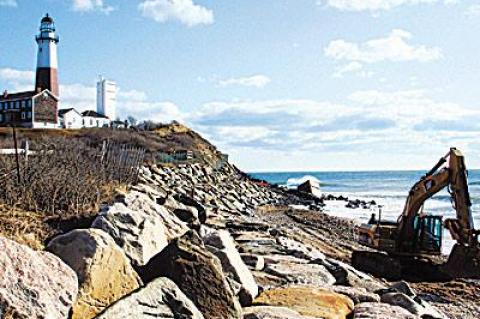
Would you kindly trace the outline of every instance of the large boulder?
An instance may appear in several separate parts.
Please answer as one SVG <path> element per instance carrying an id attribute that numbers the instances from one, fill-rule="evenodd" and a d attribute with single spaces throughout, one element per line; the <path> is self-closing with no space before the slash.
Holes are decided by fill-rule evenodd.
<path id="1" fill-rule="evenodd" d="M 165 234 L 168 240 L 171 240 L 181 236 L 189 230 L 187 224 L 181 220 L 165 207 L 157 203 L 157 201 L 142 193 L 135 191 L 130 191 L 125 198 L 124 203 L 128 208 L 134 211 L 140 211 L 147 215 L 151 215 L 155 218 L 159 218 L 165 227 Z"/>
<path id="2" fill-rule="evenodd" d="M 232 319 L 241 317 L 241 308 L 230 287 L 222 270 L 222 265 L 218 258 L 208 251 L 200 237 L 194 231 L 190 231 L 181 237 L 174 240 L 160 253 L 151 259 L 147 265 L 141 268 L 140 273 L 145 282 L 149 282 L 158 277 L 167 277 L 174 281 L 187 297 L 192 300 L 197 307 L 206 318 L 219 318 Z"/>
<path id="3" fill-rule="evenodd" d="M 59 258 L 51 253 L 34 251 L 28 247 L 2 237 L 0 237 L 0 268 L 1 272 L 0 281 L 0 318 L 14 318 L 18 319 L 39 318 L 59 319 L 66 318 L 71 307 L 76 297 L 78 288 L 77 277 L 74 271 Z"/>
<path id="4" fill-rule="evenodd" d="M 368 302 L 364 303 L 361 303 L 355 306 L 353 319 L 410 319 L 417 319 L 420 318 L 412 314 L 408 311 L 400 307 L 384 303 L 372 302 Z"/>
<path id="5" fill-rule="evenodd" d="M 79 291 L 77 300 L 73 307 L 72 319 L 88 319 L 94 317 L 109 305 L 140 287 L 141 281 L 123 251 L 107 233 L 98 229 L 85 229 L 83 230 L 74 230 L 68 233 L 54 238 L 47 246 L 47 250 L 58 256 L 77 273 L 79 284 Z"/>
<path id="6" fill-rule="evenodd" d="M 277 306 L 287 307 L 299 312 L 301 315 L 329 319 L 344 319 L 348 317 L 354 308 L 354 302 L 347 297 L 327 290 L 308 287 L 289 287 L 287 288 L 280 288 L 269 290 L 264 292 L 255 300 L 254 304 L 258 305 Z"/>
<path id="7" fill-rule="evenodd" d="M 157 278 L 146 286 L 121 299 L 106 309 L 95 319 L 128 319 L 132 318 L 141 319 L 157 318 L 174 319 L 180 318 L 183 319 L 205 319 L 196 307 L 177 286 L 174 282 L 167 278 Z"/>
<path id="8" fill-rule="evenodd" d="M 297 190 L 300 192 L 308 193 L 317 197 L 321 197 L 322 195 L 320 185 L 318 181 L 314 179 L 307 179 L 306 181 L 301 184 L 297 186 Z"/>
<path id="9" fill-rule="evenodd" d="M 245 264 L 236 248 L 233 240 L 228 231 L 222 230 L 212 232 L 204 238 L 205 243 L 210 251 L 216 255 L 220 259 L 222 266 L 224 272 L 232 277 L 236 281 L 242 286 L 239 293 L 239 298 L 242 306 L 248 306 L 258 294 L 258 287 L 251 272 Z"/>
<path id="10" fill-rule="evenodd" d="M 134 265 L 145 265 L 151 258 L 162 250 L 168 244 L 164 225 L 161 218 L 156 214 L 148 214 L 141 210 L 132 210 L 122 203 L 116 203 L 107 208 L 99 214 L 92 224 L 92 227 L 101 229 L 108 233 L 124 251 L 131 260 Z"/>

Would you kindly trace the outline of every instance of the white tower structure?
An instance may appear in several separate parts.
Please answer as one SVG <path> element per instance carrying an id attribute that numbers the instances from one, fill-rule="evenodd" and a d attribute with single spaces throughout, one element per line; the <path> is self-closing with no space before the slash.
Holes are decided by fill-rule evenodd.
<path id="1" fill-rule="evenodd" d="M 110 120 L 114 121 L 116 118 L 116 99 L 117 87 L 115 82 L 107 80 L 101 77 L 97 83 L 97 113 L 107 116 Z"/>
<path id="2" fill-rule="evenodd" d="M 40 34 L 36 36 L 36 40 L 38 47 L 37 59 L 36 82 L 35 86 L 36 90 L 42 90 L 47 89 L 51 91 L 55 96 L 59 97 L 59 90 L 57 68 L 58 70 L 57 49 L 57 45 L 59 41 L 59 37 L 55 33 L 55 25 L 53 19 L 47 14 L 41 19 Z"/>

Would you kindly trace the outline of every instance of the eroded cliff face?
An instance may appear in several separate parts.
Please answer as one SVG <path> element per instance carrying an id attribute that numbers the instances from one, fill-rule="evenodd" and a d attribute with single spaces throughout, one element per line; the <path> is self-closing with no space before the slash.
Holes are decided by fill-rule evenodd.
<path id="1" fill-rule="evenodd" d="M 96 311 L 87 313 L 89 318 L 157 318 L 250 318 L 444 318 L 440 311 L 428 304 L 405 284 L 392 286 L 388 283 L 356 270 L 348 265 L 349 253 L 356 247 L 353 222 L 328 216 L 317 210 L 293 210 L 289 205 L 317 206 L 315 200 L 253 182 L 229 164 L 217 169 L 207 165 L 193 164 L 168 167 L 155 165 L 140 168 L 139 183 L 126 192 L 117 194 L 112 204 L 103 208 L 89 230 L 82 231 L 98 234 L 90 237 L 94 244 L 82 242 L 86 249 L 50 249 L 68 264 L 87 264 L 91 266 L 74 268 L 79 278 L 101 278 L 102 296 L 114 296 L 114 298 L 95 299 Z M 90 260 L 99 253 L 100 246 L 102 256 L 115 255 L 117 259 L 130 264 L 121 267 L 129 271 L 109 272 L 111 259 L 95 257 L 95 264 Z M 83 284 L 79 300 L 89 300 L 89 288 Z M 122 282 L 122 275 L 128 283 L 133 277 L 140 287 L 116 285 Z M 81 241 L 81 237 L 74 233 L 65 235 L 73 242 Z M 463 309 L 465 319 L 479 313 Z M 0 299 L 0 309 L 9 305 Z M 52 239 L 54 244 L 62 239 Z"/>

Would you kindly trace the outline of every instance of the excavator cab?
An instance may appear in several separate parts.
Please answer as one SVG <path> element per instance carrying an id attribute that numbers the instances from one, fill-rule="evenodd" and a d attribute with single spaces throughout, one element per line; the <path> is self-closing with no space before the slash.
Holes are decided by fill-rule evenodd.
<path id="1" fill-rule="evenodd" d="M 413 242 L 413 250 L 419 253 L 434 254 L 440 254 L 442 245 L 443 225 L 443 221 L 441 216 L 425 215 L 427 216 L 416 215 L 414 221 L 414 227 L 416 235 Z"/>

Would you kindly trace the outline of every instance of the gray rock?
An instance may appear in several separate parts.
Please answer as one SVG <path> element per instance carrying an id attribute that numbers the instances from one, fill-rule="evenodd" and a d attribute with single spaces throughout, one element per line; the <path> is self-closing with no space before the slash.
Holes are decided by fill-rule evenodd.
<path id="1" fill-rule="evenodd" d="M 295 240 L 285 237 L 281 236 L 277 238 L 277 243 L 284 247 L 287 253 L 296 257 L 306 259 L 312 260 L 317 259 L 326 259 L 325 255 L 316 249 L 315 249 Z"/>
<path id="2" fill-rule="evenodd" d="M 255 270 L 260 271 L 264 269 L 265 265 L 265 261 L 263 256 L 252 254 L 247 254 L 243 253 L 245 254 L 240 254 L 242 259 L 246 265 L 250 266 L 251 267 Z"/>
<path id="3" fill-rule="evenodd" d="M 214 255 L 208 251 L 200 237 L 193 231 L 189 231 L 181 237 L 171 241 L 167 247 L 160 253 L 151 259 L 148 264 L 140 269 L 140 273 L 145 282 L 149 282 L 159 277 L 167 277 L 174 281 L 190 300 L 192 300 L 203 315 L 207 318 L 228 318 L 236 319 L 241 317 L 241 309 L 239 304 L 234 295 L 224 274 L 220 260 Z"/>
<path id="4" fill-rule="evenodd" d="M 360 303 L 355 306 L 354 311 L 353 319 L 418 319 L 420 318 L 412 314 L 408 311 L 400 307 L 384 303 L 376 303 L 369 302 L 365 303 Z"/>
<path id="5" fill-rule="evenodd" d="M 386 293 L 381 296 L 381 301 L 388 304 L 401 307 L 407 310 L 411 313 L 417 316 L 421 316 L 423 313 L 423 307 L 415 302 L 412 298 L 402 293 L 397 293 L 394 292 L 390 293 Z"/>
<path id="6" fill-rule="evenodd" d="M 112 305 L 95 319 L 128 319 L 132 318 L 141 319 L 157 318 L 174 319 L 205 319 L 196 307 L 177 286 L 174 282 L 167 278 L 157 278 L 146 286 L 123 298 Z"/>
<path id="7" fill-rule="evenodd" d="M 436 319 L 442 319 L 447 317 L 437 309 L 425 301 L 418 297 L 414 296 L 408 296 L 405 294 L 398 292 L 389 292 L 381 295 L 381 301 L 389 304 L 399 306 L 407 310 L 414 315 L 419 316 L 423 318 Z M 399 285 L 400 289 L 405 288 L 405 285 Z M 410 291 L 413 292 L 413 290 Z"/>
<path id="8" fill-rule="evenodd" d="M 33 250 L 28 247 L 0 236 L 0 267 L 1 271 L 0 282 L 0 318 L 13 318 L 18 319 L 39 318 L 60 319 L 67 318 L 69 310 L 76 299 L 78 287 L 77 277 L 74 271 L 59 258 L 51 253 Z"/>
<path id="9" fill-rule="evenodd" d="M 222 266 L 224 272 L 231 275 L 233 279 L 240 283 L 242 288 L 239 294 L 240 301 L 243 306 L 248 306 L 258 294 L 258 287 L 250 271 L 243 261 L 235 246 L 235 243 L 227 231 L 216 231 L 211 233 L 204 238 L 205 243 L 212 253 L 213 253 L 220 259 Z"/>
<path id="10" fill-rule="evenodd" d="M 255 306 L 253 307 L 248 307 L 243 309 L 243 319 L 315 319 L 310 317 L 305 317 L 301 315 L 296 311 L 285 307 L 263 306 Z"/>
<path id="11" fill-rule="evenodd" d="M 380 289 L 384 289 L 387 287 L 385 285 L 374 278 L 362 272 L 357 270 L 351 266 L 347 264 L 331 258 L 327 258 L 326 260 L 319 259 L 312 262 L 314 263 L 318 263 L 325 266 L 336 279 L 336 284 L 350 286 L 360 288 L 365 288 L 369 292 L 375 292 Z"/>
<path id="12" fill-rule="evenodd" d="M 315 264 L 280 263 L 277 264 L 269 264 L 265 269 L 266 272 L 285 279 L 290 283 L 308 285 L 313 285 L 319 287 L 332 285 L 337 281 L 324 266 Z"/>
<path id="13" fill-rule="evenodd" d="M 399 281 L 399 282 L 393 284 L 389 287 L 391 288 L 406 295 L 411 297 L 415 297 L 417 295 L 407 282 L 403 281 Z"/>
<path id="14" fill-rule="evenodd" d="M 355 304 L 358 304 L 364 302 L 380 302 L 380 296 L 374 293 L 369 292 L 364 288 L 359 288 L 344 286 L 332 286 L 331 289 L 334 292 L 348 296 Z"/>
<path id="15" fill-rule="evenodd" d="M 130 191 L 127 195 L 125 199 L 125 205 L 130 209 L 134 211 L 141 211 L 147 215 L 151 215 L 155 218 L 159 217 L 164 225 L 165 227 L 165 235 L 169 241 L 176 238 L 180 237 L 188 231 L 189 229 L 186 223 L 183 222 L 164 206 L 160 205 L 154 200 L 153 200 L 146 195 L 135 191 Z"/>
<path id="16" fill-rule="evenodd" d="M 127 256 L 131 259 L 133 264 L 138 265 L 144 265 L 155 255 L 168 245 L 166 231 L 162 219 L 156 214 L 148 214 L 143 210 L 132 210 L 121 203 L 116 203 L 99 214 L 92 224 L 92 227 L 101 229 L 108 233 L 123 250 Z"/>

